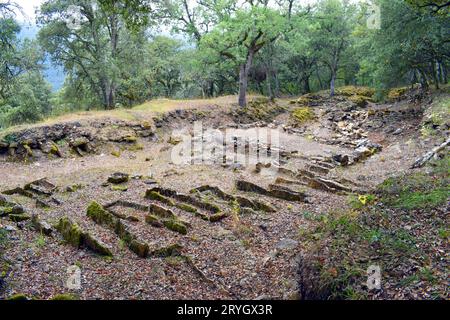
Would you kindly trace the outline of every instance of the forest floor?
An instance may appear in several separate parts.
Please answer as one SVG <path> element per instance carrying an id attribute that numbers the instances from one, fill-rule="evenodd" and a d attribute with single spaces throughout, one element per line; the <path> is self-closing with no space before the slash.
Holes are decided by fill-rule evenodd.
<path id="1" fill-rule="evenodd" d="M 449 193 L 448 184 L 449 165 L 448 149 L 444 149 L 444 158 L 419 169 L 410 169 L 415 160 L 448 138 L 450 92 L 441 91 L 416 104 L 406 99 L 382 105 L 366 101 L 357 103 L 344 93 L 332 99 L 322 95 L 308 95 L 297 100 L 279 99 L 274 104 L 254 96 L 248 108 L 240 109 L 233 104 L 235 97 L 178 102 L 161 100 L 111 114 L 101 113 L 73 114 L 32 126 L 10 129 L 0 137 L 0 215 L 0 299 L 20 294 L 29 298 L 46 299 L 65 293 L 80 299 L 290 299 L 327 298 L 417 299 L 448 298 Z M 193 124 L 200 119 L 205 130 L 202 137 L 194 137 L 194 143 L 203 141 L 204 154 L 199 156 L 193 151 L 195 161 L 176 161 L 191 153 L 189 137 L 194 133 Z M 251 131 L 269 129 L 279 133 L 279 144 L 250 136 L 245 140 L 232 140 L 246 130 Z M 368 289 L 366 269 L 372 265 L 381 266 L 381 288 Z M 244 163 L 222 158 L 223 141 L 217 133 L 226 131 L 231 143 L 230 154 L 244 157 Z M 67 288 L 69 266 L 77 266 L 81 271 L 81 288 Z M 101 218 L 86 213 L 93 201 L 101 205 Z M 65 216 L 81 230 L 56 228 Z M 263 155 L 254 162 L 247 154 Z M 113 173 L 123 173 L 117 182 Z"/>

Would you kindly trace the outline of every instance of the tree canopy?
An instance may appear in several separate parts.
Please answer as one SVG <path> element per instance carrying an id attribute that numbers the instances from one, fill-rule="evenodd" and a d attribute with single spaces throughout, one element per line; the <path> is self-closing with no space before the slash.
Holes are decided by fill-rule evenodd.
<path id="1" fill-rule="evenodd" d="M 46 0 L 38 10 L 37 21 L 40 29 L 37 41 L 24 41 L 19 38 L 20 26 L 16 20 L 16 14 L 20 9 L 12 0 L 0 3 L 0 116 L 3 126 L 37 119 L 48 114 L 78 110 L 127 108 L 156 97 L 189 98 L 237 94 L 237 104 L 246 106 L 248 92 L 257 92 L 273 99 L 280 96 L 295 95 L 326 89 L 333 96 L 336 87 L 347 84 L 376 86 L 380 100 L 387 88 L 418 83 L 425 89 L 431 85 L 438 87 L 448 81 L 450 22 L 448 1 L 377 0 L 372 2 L 357 2 L 342 0 L 319 0 L 307 7 L 297 0 L 157 0 Z M 58 92 L 50 92 L 43 76 L 43 62 L 46 55 L 55 64 L 63 67 L 66 75 L 64 87 Z M 19 101 L 29 89 L 41 88 L 43 94 L 35 94 L 37 109 Z M 372 4 L 380 8 L 379 29 L 369 25 L 368 19 L 372 17 Z M 10 116 L 17 111 L 19 116 Z"/>

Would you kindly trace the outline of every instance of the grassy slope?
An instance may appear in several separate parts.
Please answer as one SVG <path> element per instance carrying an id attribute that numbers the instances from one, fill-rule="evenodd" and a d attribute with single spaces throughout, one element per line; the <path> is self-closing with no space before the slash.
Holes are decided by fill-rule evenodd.
<path id="1" fill-rule="evenodd" d="M 155 114 L 181 109 L 204 108 L 215 106 L 230 107 L 237 103 L 237 96 L 223 96 L 221 97 L 206 99 L 189 99 L 185 100 L 179 99 L 155 99 L 129 109 L 102 110 L 84 111 L 70 113 L 58 116 L 50 117 L 40 122 L 33 124 L 26 124 L 10 127 L 5 130 L 0 132 L 2 135 L 24 129 L 60 123 L 75 121 L 92 120 L 106 118 L 111 118 L 128 121 L 135 121 L 150 120 Z M 249 95 L 249 100 L 258 97 L 258 95 Z"/>
<path id="2" fill-rule="evenodd" d="M 415 172 L 388 179 L 377 188 L 374 195 L 356 196 L 349 197 L 350 210 L 338 210 L 314 218 L 317 227 L 307 230 L 300 230 L 300 235 L 313 257 L 311 264 L 315 267 L 316 278 L 315 291 L 323 298 L 354 299 L 377 298 L 448 298 L 446 282 L 448 271 L 444 253 L 448 251 L 450 228 L 446 213 L 447 202 L 450 197 L 450 156 L 430 163 L 427 172 Z M 382 272 L 383 291 L 368 291 L 365 285 L 367 278 L 366 270 L 371 265 L 380 265 Z"/>

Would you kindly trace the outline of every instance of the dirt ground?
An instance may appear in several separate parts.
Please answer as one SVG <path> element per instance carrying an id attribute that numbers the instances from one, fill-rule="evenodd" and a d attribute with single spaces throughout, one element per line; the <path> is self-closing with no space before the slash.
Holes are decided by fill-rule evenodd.
<path id="1" fill-rule="evenodd" d="M 396 104 L 381 106 L 398 116 L 387 125 L 403 129 L 394 133 L 383 123 L 369 127 L 365 125 L 360 126 L 362 136 L 355 138 L 352 133 L 336 138 L 336 128 L 328 118 L 329 104 L 337 108 L 333 101 L 313 108 L 318 119 L 295 127 L 289 125 L 289 113 L 296 105 L 281 101 L 286 110 L 273 117 L 272 121 L 237 125 L 229 113 L 232 107 L 222 102 L 215 104 L 208 101 L 207 105 L 193 104 L 196 109 L 206 113 L 203 119 L 203 128 L 260 128 L 277 129 L 280 133 L 280 158 L 262 164 L 268 167 L 257 173 L 255 164 L 224 164 L 216 158 L 214 164 L 175 164 L 171 152 L 180 145 L 174 130 L 192 132 L 193 123 L 181 118 L 176 118 L 155 129 L 157 139 L 140 137 L 131 144 L 114 144 L 102 146 L 98 152 L 52 159 L 41 157 L 32 161 L 9 161 L 6 156 L 0 158 L 0 191 L 11 190 L 44 177 L 58 188 L 50 196 L 59 200 L 42 209 L 34 199 L 16 194 L 7 196 L 24 207 L 26 213 L 39 215 L 41 219 L 54 226 L 64 215 L 101 241 L 112 253 L 112 258 L 105 258 L 83 247 L 77 248 L 69 245 L 56 230 L 49 236 L 44 236 L 24 222 L 15 223 L 2 216 L 0 224 L 11 228 L 3 255 L 5 277 L 0 288 L 0 299 L 19 293 L 40 299 L 47 299 L 57 294 L 71 293 L 82 299 L 292 299 L 298 298 L 298 257 L 304 248 L 299 240 L 299 229 L 307 227 L 310 222 L 304 215 L 319 215 L 324 212 L 347 207 L 348 192 L 367 192 L 388 177 L 407 170 L 415 160 L 436 143 L 433 139 L 417 139 L 420 118 L 409 114 L 410 109 L 400 113 Z M 182 255 L 141 258 L 131 251 L 117 235 L 107 227 L 98 224 L 86 216 L 87 208 L 92 201 L 105 205 L 117 200 L 125 200 L 146 206 L 154 203 L 168 208 L 188 226 L 186 235 L 164 228 L 151 226 L 145 221 L 148 211 L 118 206 L 113 208 L 116 214 L 134 217 L 133 221 L 123 221 L 132 234 L 155 250 L 174 244 L 180 245 Z M 274 208 L 274 212 L 247 210 L 206 191 L 198 198 L 217 205 L 227 217 L 217 222 L 207 221 L 178 207 L 145 198 L 146 190 L 158 186 L 186 194 L 192 189 L 203 185 L 216 186 L 228 194 L 264 202 Z M 280 199 L 271 195 L 238 190 L 235 183 L 239 180 L 245 180 L 269 190 L 272 183 L 306 195 L 306 201 Z M 345 166 L 333 160 L 333 156 L 347 154 L 354 158 L 357 141 L 365 138 L 381 148 L 362 159 Z M 337 182 L 349 190 L 324 189 L 323 185 L 313 186 L 308 177 L 301 179 L 302 169 L 326 180 Z M 76 291 L 66 288 L 67 268 L 74 265 L 81 269 L 81 288 Z M 122 185 L 127 191 L 113 190 L 114 185 L 105 183 L 114 172 L 130 174 L 130 180 Z M 350 116 L 342 125 L 344 132 L 348 123 L 358 122 Z M 371 106 L 355 110 L 361 114 L 368 113 Z M 69 186 L 78 186 L 71 192 L 67 191 Z M 250 141 L 250 150 L 258 143 Z M 220 147 L 222 141 L 210 142 Z M 118 148 L 121 154 L 112 154 Z"/>

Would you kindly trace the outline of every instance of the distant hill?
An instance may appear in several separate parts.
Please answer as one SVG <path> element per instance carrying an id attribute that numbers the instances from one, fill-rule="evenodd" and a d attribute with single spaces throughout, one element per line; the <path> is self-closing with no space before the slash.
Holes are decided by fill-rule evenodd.
<path id="1" fill-rule="evenodd" d="M 59 66 L 54 66 L 50 60 L 51 59 L 47 59 L 45 63 L 46 69 L 44 73 L 47 80 L 52 86 L 52 91 L 58 91 L 62 87 L 64 82 L 65 76 L 63 69 Z M 18 38 L 22 39 L 35 39 L 39 30 L 38 26 L 26 24 L 21 26 L 22 28 Z"/>

